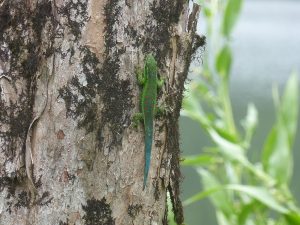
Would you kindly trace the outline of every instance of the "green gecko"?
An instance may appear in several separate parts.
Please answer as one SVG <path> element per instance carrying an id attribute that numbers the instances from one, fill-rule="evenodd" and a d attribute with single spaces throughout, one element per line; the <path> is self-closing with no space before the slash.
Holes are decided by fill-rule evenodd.
<path id="1" fill-rule="evenodd" d="M 151 54 L 147 54 L 145 62 L 144 69 L 143 71 L 139 70 L 137 72 L 137 77 L 139 84 L 143 86 L 142 94 L 141 99 L 141 105 L 142 113 L 138 113 L 133 117 L 134 122 L 143 121 L 144 125 L 145 137 L 145 158 L 144 175 L 143 190 L 145 189 L 150 166 L 151 151 L 152 147 L 153 135 L 153 131 L 154 119 L 155 115 L 158 110 L 156 106 L 157 100 L 157 93 L 158 89 L 163 85 L 163 80 L 158 79 L 158 73 L 157 62 Z"/>

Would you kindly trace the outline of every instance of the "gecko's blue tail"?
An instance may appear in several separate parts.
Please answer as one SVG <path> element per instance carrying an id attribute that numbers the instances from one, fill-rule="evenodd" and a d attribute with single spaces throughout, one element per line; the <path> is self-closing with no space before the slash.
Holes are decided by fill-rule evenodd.
<path id="1" fill-rule="evenodd" d="M 145 160 L 144 173 L 144 177 L 143 190 L 145 189 L 147 182 L 148 175 L 150 167 L 151 152 L 152 144 L 152 132 L 149 133 L 151 134 L 146 134 L 145 141 Z"/>

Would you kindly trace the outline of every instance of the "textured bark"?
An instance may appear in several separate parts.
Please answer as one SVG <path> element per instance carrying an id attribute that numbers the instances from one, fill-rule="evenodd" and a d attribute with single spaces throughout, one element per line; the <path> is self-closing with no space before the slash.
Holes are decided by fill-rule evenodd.
<path id="1" fill-rule="evenodd" d="M 195 48 L 195 30 L 199 7 L 195 5 L 189 9 L 188 2 L 181 0 L 79 0 L 0 0 L 0 224 L 12 225 L 19 224 L 42 225 L 51 224 L 60 225 L 167 224 L 166 215 L 166 197 L 169 190 L 178 224 L 183 224 L 183 214 L 179 194 L 180 175 L 179 164 L 178 121 L 183 89 L 192 53 Z M 134 128 L 131 124 L 132 115 L 139 110 L 139 89 L 134 72 L 136 65 L 142 66 L 145 54 L 151 52 L 157 60 L 161 77 L 165 77 L 165 84 L 159 95 L 159 104 L 163 104 L 167 109 L 166 115 L 156 119 L 153 152 L 147 188 L 143 192 L 144 142 L 143 127 Z"/>

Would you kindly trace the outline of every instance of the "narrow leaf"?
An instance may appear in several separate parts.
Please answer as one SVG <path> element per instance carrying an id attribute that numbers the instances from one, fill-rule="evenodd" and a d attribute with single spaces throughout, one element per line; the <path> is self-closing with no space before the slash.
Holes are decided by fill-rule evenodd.
<path id="1" fill-rule="evenodd" d="M 288 81 L 282 98 L 281 109 L 281 117 L 287 129 L 289 139 L 290 147 L 292 147 L 296 131 L 297 126 L 298 110 L 298 102 L 299 104 L 298 96 L 299 98 L 298 81 L 297 75 L 294 71 Z"/>
<path id="2" fill-rule="evenodd" d="M 217 220 L 219 225 L 232 225 L 232 222 L 231 224 L 230 219 L 227 218 L 225 214 L 221 211 L 217 210 L 216 213 Z M 229 215 L 232 216 L 234 215 Z"/>
<path id="3" fill-rule="evenodd" d="M 268 207 L 280 213 L 286 214 L 289 210 L 280 204 L 270 193 L 267 189 L 263 187 L 250 186 L 234 184 L 232 185 L 228 185 L 227 187 L 228 189 L 237 191 L 242 192 L 257 200 Z"/>
<path id="4" fill-rule="evenodd" d="M 181 163 L 181 165 L 186 166 L 206 166 L 215 163 L 217 161 L 215 156 L 209 155 L 198 155 L 194 156 L 188 156 L 184 157 L 184 159 Z"/>
<path id="5" fill-rule="evenodd" d="M 184 116 L 186 116 L 198 122 L 205 127 L 206 125 L 207 127 L 210 123 L 210 120 L 202 109 L 198 97 L 197 99 L 193 93 L 192 94 L 193 90 L 191 90 L 191 92 L 186 93 L 186 95 L 183 101 L 183 110 L 181 111 L 181 115 Z"/>
<path id="6" fill-rule="evenodd" d="M 219 75 L 225 79 L 227 79 L 229 76 L 230 71 L 232 62 L 232 56 L 230 48 L 226 45 L 227 46 L 224 46 L 218 54 L 217 56 L 216 63 L 216 68 Z"/>
<path id="7" fill-rule="evenodd" d="M 242 165 L 247 166 L 248 166 L 249 163 L 246 157 L 245 157 L 243 148 L 237 144 L 230 142 L 222 137 L 213 129 L 208 129 L 208 131 L 212 139 L 219 147 L 220 152 L 231 160 L 237 161 L 241 163 Z"/>
<path id="8" fill-rule="evenodd" d="M 210 196 L 210 198 L 215 206 L 220 210 L 226 215 L 228 216 L 232 214 L 233 213 L 232 204 L 229 197 L 227 192 L 223 189 L 220 190 L 220 191 L 212 193 Z M 198 172 L 201 176 L 203 185 L 206 191 L 208 191 L 214 189 L 218 189 L 222 186 L 218 180 L 213 174 L 206 170 L 202 169 L 198 169 Z"/>
<path id="9" fill-rule="evenodd" d="M 223 187 L 219 186 L 221 187 L 217 187 L 205 190 L 205 191 L 198 193 L 187 199 L 182 203 L 184 204 L 182 205 L 187 206 L 194 203 L 199 201 L 207 197 L 208 197 L 214 193 L 220 191 Z"/>
<path id="10" fill-rule="evenodd" d="M 288 183 L 291 177 L 292 173 L 292 167 L 293 163 L 292 156 L 292 147 L 296 132 L 298 109 L 298 80 L 296 74 L 293 74 L 289 79 L 286 86 L 285 90 L 280 102 L 276 104 L 278 109 L 277 115 L 277 119 L 276 123 L 269 134 L 267 140 L 264 145 L 262 159 L 264 170 L 268 173 L 280 183 Z"/>
<path id="11" fill-rule="evenodd" d="M 287 214 L 286 213 L 285 218 L 289 225 L 300 225 L 300 217 L 299 213 L 292 212 Z"/>
<path id="12" fill-rule="evenodd" d="M 258 119 L 258 114 L 256 108 L 253 104 L 248 104 L 247 112 L 246 117 L 242 122 L 242 127 L 243 125 L 246 134 L 245 137 L 245 141 L 247 145 L 249 145 L 253 134 L 257 125 Z"/>
<path id="13" fill-rule="evenodd" d="M 262 159 L 265 171 L 273 177 L 277 182 L 284 183 L 288 182 L 291 175 L 292 169 L 292 160 L 291 153 L 289 147 L 287 131 L 284 126 L 280 125 L 276 125 L 271 131 L 269 135 L 263 151 L 263 159 Z"/>
<path id="14" fill-rule="evenodd" d="M 225 10 L 223 22 L 223 34 L 227 37 L 229 37 L 232 31 L 234 26 L 237 21 L 242 5 L 243 0 L 228 0 Z"/>

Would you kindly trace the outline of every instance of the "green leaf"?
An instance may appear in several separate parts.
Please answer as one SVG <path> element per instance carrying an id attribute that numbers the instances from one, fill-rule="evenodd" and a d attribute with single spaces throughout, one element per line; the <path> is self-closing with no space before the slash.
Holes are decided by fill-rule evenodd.
<path id="1" fill-rule="evenodd" d="M 205 96 L 205 95 L 209 94 L 210 91 L 208 87 L 205 83 L 201 82 L 198 82 L 197 85 L 196 89 L 201 96 Z"/>
<path id="2" fill-rule="evenodd" d="M 256 108 L 253 104 L 248 104 L 247 113 L 246 118 L 242 121 L 242 125 L 244 128 L 246 134 L 245 137 L 245 141 L 247 145 L 250 145 L 250 142 L 252 138 L 252 136 L 254 132 L 257 125 L 258 119 L 258 114 Z"/>
<path id="3" fill-rule="evenodd" d="M 232 225 L 232 219 L 228 219 L 225 214 L 221 211 L 217 210 L 216 213 L 217 220 L 219 225 Z M 233 214 L 231 215 L 229 216 L 232 217 L 235 215 Z"/>
<path id="4" fill-rule="evenodd" d="M 184 116 L 186 116 L 200 123 L 200 124 L 205 127 L 210 125 L 210 121 L 206 113 L 202 110 L 199 99 L 193 94 L 193 90 L 192 90 L 188 93 L 186 93 L 186 95 L 184 99 L 183 100 L 183 110 L 181 111 L 181 115 Z"/>
<path id="5" fill-rule="evenodd" d="M 213 14 L 211 9 L 207 7 L 204 7 L 204 11 L 203 9 L 204 14 L 207 19 L 211 18 Z"/>
<path id="6" fill-rule="evenodd" d="M 289 147 L 287 131 L 284 126 L 280 125 L 275 125 L 272 129 L 268 137 L 265 145 L 263 151 L 263 156 L 262 163 L 263 161 L 264 170 L 274 178 L 275 178 L 277 182 L 282 183 L 287 183 L 291 175 L 292 169 L 292 158 Z"/>
<path id="7" fill-rule="evenodd" d="M 253 200 L 247 204 L 245 204 L 241 205 L 241 209 L 238 215 L 238 223 L 239 225 L 252 224 L 251 221 L 253 221 L 249 218 L 252 213 L 256 210 L 258 209 L 258 205 L 256 200 Z"/>
<path id="8" fill-rule="evenodd" d="M 215 156 L 210 155 L 206 155 L 202 154 L 203 155 L 189 156 L 184 157 L 184 159 L 181 163 L 181 165 L 186 166 L 206 166 L 215 163 L 217 160 Z"/>
<path id="9" fill-rule="evenodd" d="M 247 131 L 248 130 L 252 130 L 256 127 L 258 119 L 257 120 L 258 115 L 256 107 L 251 103 L 249 105 L 248 103 L 247 114 L 243 124 Z"/>
<path id="10" fill-rule="evenodd" d="M 282 99 L 281 104 L 281 110 L 280 114 L 284 124 L 287 129 L 290 146 L 291 147 L 292 147 L 294 139 L 296 132 L 297 125 L 298 111 L 298 106 L 299 102 L 298 98 L 299 94 L 298 85 L 297 73 L 293 72 L 287 83 Z"/>
<path id="11" fill-rule="evenodd" d="M 242 165 L 247 166 L 249 165 L 249 162 L 245 156 L 244 151 L 244 149 L 239 145 L 228 141 L 221 136 L 213 129 L 208 129 L 208 131 L 212 139 L 219 147 L 220 152 L 224 155 L 231 160 L 240 162 Z"/>
<path id="12" fill-rule="evenodd" d="M 222 30 L 223 34 L 228 38 L 230 35 L 232 31 L 235 24 L 236 23 L 242 7 L 243 0 L 228 0 L 225 10 L 223 21 L 223 25 Z"/>
<path id="13" fill-rule="evenodd" d="M 182 205 L 187 206 L 194 203 L 199 201 L 207 197 L 208 197 L 214 193 L 215 193 L 221 190 L 223 187 L 219 186 L 221 187 L 217 187 L 205 190 L 205 191 L 198 193 L 187 199 L 182 203 L 184 204 Z"/>
<path id="14" fill-rule="evenodd" d="M 232 56 L 231 51 L 228 45 L 225 45 L 218 54 L 216 60 L 216 69 L 219 74 L 222 78 L 227 79 L 229 76 L 230 71 L 232 62 Z"/>
<path id="15" fill-rule="evenodd" d="M 291 177 L 292 173 L 292 166 L 293 162 L 292 157 L 292 148 L 294 139 L 296 132 L 298 109 L 298 82 L 296 74 L 293 74 L 288 81 L 281 101 L 278 105 L 277 119 L 276 123 L 269 134 L 267 139 L 264 145 L 262 159 L 264 170 L 267 172 L 280 183 L 288 183 Z"/>
<path id="16" fill-rule="evenodd" d="M 237 142 L 237 139 L 236 135 L 234 135 L 228 132 L 228 129 L 222 128 L 224 127 L 219 127 L 216 125 L 212 127 L 215 129 L 215 130 L 221 137 L 230 142 L 235 143 Z"/>
<path id="17" fill-rule="evenodd" d="M 227 192 L 223 189 L 221 189 L 221 190 L 217 192 L 211 193 L 210 198 L 215 206 L 220 210 L 226 215 L 228 216 L 232 214 L 233 212 L 232 203 L 230 202 L 230 198 Z M 213 174 L 206 170 L 202 169 L 197 169 L 198 173 L 201 175 L 202 179 L 203 187 L 204 185 L 205 190 L 209 192 L 211 190 L 218 189 L 222 186 L 218 180 Z"/>
<path id="18" fill-rule="evenodd" d="M 237 191 L 242 192 L 257 200 L 266 206 L 280 213 L 285 214 L 289 212 L 289 210 L 283 206 L 270 194 L 270 190 L 267 189 L 263 187 L 250 186 L 235 184 L 231 184 L 233 185 L 227 185 L 226 188 Z"/>
<path id="19" fill-rule="evenodd" d="M 287 214 L 286 213 L 285 218 L 289 225 L 300 225 L 300 217 L 299 213 L 292 212 Z"/>

